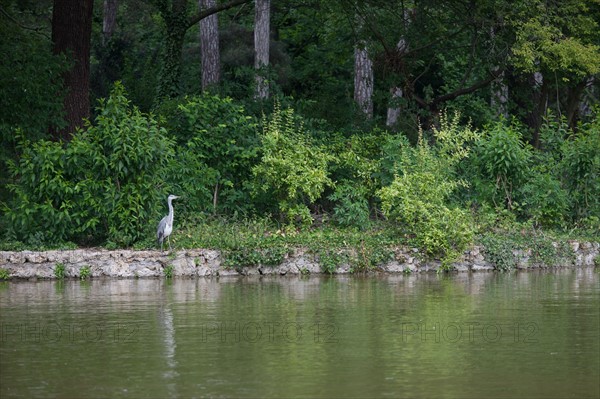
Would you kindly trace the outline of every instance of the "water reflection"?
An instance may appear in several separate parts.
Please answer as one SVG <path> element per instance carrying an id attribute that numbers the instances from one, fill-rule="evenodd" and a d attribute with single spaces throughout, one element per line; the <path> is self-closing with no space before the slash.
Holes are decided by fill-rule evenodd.
<path id="1" fill-rule="evenodd" d="M 170 397 L 177 397 L 177 386 L 174 380 L 178 376 L 177 367 L 177 362 L 175 358 L 176 347 L 175 336 L 175 330 L 173 322 L 173 314 L 171 309 L 169 309 L 168 304 L 162 307 L 158 317 L 161 319 L 164 336 L 164 355 L 167 367 L 163 374 L 164 379 L 166 382 Z"/>
<path id="2" fill-rule="evenodd" d="M 600 275 L 593 269 L 526 272 L 314 277 L 253 276 L 220 278 L 65 281 L 13 282 L 0 284 L 0 396 L 112 397 L 117 396 L 146 397 L 296 397 L 508 397 L 590 397 L 599 396 L 598 383 L 600 370 L 599 323 Z"/>
<path id="3" fill-rule="evenodd" d="M 96 279 L 89 281 L 68 280 L 60 281 L 53 280 L 32 282 L 26 281 L 3 282 L 0 286 L 3 305 L 21 304 L 29 298 L 41 303 L 84 301 L 90 305 L 109 303 L 116 307 L 144 301 L 156 301 L 158 297 L 168 300 L 164 292 L 169 291 L 169 300 L 175 303 L 200 302 L 216 303 L 220 300 L 223 290 L 233 286 L 238 286 L 258 284 L 278 287 L 277 291 L 287 298 L 302 301 L 313 298 L 315 293 L 334 285 L 340 298 L 350 299 L 359 293 L 353 286 L 363 281 L 379 284 L 384 283 L 396 290 L 397 294 L 406 295 L 417 292 L 424 287 L 436 291 L 449 284 L 469 295 L 476 296 L 488 291 L 491 285 L 506 284 L 506 287 L 521 288 L 529 286 L 536 280 L 545 280 L 546 288 L 554 290 L 563 289 L 561 285 L 568 284 L 572 294 L 598 287 L 599 273 L 592 268 L 580 268 L 578 269 L 567 269 L 524 271 L 509 273 L 494 273 L 490 272 L 445 274 L 425 273 L 408 275 L 390 274 L 362 276 L 324 276 L 320 277 L 274 276 L 237 276 L 217 278 L 179 279 Z"/>

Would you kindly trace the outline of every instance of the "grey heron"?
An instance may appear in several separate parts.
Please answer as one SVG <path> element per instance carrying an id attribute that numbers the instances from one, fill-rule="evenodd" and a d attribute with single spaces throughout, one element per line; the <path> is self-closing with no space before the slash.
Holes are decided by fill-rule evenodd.
<path id="1" fill-rule="evenodd" d="M 157 239 L 161 246 L 161 253 L 163 250 L 163 243 L 165 238 L 168 238 L 169 248 L 171 251 L 171 246 L 169 237 L 172 232 L 173 228 L 174 211 L 172 203 L 171 201 L 180 197 L 170 194 L 167 200 L 169 209 L 169 213 L 159 222 L 157 232 Z"/>

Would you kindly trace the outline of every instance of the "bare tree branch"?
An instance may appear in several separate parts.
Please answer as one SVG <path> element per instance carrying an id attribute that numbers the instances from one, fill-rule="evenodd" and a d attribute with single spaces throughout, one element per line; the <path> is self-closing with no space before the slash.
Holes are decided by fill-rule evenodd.
<path id="1" fill-rule="evenodd" d="M 484 79 L 479 81 L 468 87 L 464 87 L 456 90 L 452 92 L 435 98 L 429 102 L 427 102 L 423 99 L 416 95 L 413 95 L 413 99 L 422 107 L 432 109 L 436 107 L 441 103 L 452 100 L 462 95 L 468 94 L 480 89 L 486 86 L 492 82 L 500 77 L 504 69 L 500 68 L 489 72 L 489 76 Z"/>
<path id="2" fill-rule="evenodd" d="M 32 27 L 22 24 L 14 18 L 1 6 L 0 7 L 0 13 L 3 15 L 16 25 L 23 29 L 32 31 L 44 36 L 45 37 L 49 39 L 50 39 L 50 35 L 43 30 L 43 28 L 37 27 Z"/>
<path id="3" fill-rule="evenodd" d="M 187 27 L 190 28 L 197 24 L 201 20 L 211 15 L 234 7 L 240 5 L 251 2 L 253 0 L 232 0 L 232 1 L 225 3 L 203 10 L 199 11 L 198 13 L 194 15 L 189 17 L 187 21 Z"/>
<path id="4" fill-rule="evenodd" d="M 456 90 L 452 92 L 438 97 L 432 100 L 430 104 L 432 107 L 440 103 L 452 100 L 462 95 L 468 94 L 480 89 L 486 86 L 499 77 L 500 77 L 503 70 L 501 69 L 497 69 L 489 72 L 489 77 L 478 82 L 468 87 L 461 88 Z"/>

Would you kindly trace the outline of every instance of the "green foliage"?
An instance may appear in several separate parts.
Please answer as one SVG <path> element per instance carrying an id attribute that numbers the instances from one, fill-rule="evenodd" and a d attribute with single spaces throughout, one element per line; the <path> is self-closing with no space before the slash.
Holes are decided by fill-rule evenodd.
<path id="1" fill-rule="evenodd" d="M 498 270 L 505 271 L 513 270 L 517 267 L 518 257 L 525 253 L 528 258 L 528 264 L 545 267 L 559 266 L 563 266 L 574 263 L 575 259 L 575 255 L 569 243 L 563 240 L 559 240 L 539 230 L 526 226 L 521 226 L 521 230 L 505 230 L 494 232 L 486 232 L 478 238 L 478 242 L 483 246 L 483 253 L 486 260 L 494 265 Z"/>
<path id="2" fill-rule="evenodd" d="M 345 264 L 350 266 L 351 273 L 358 273 L 367 272 L 373 270 L 378 266 L 393 259 L 394 253 L 385 243 L 377 242 L 370 240 L 362 240 L 354 245 L 357 246 L 350 248 L 333 248 L 326 246 L 316 249 L 317 258 L 323 272 L 332 274 L 341 266 Z"/>
<path id="3" fill-rule="evenodd" d="M 102 35 L 101 19 L 94 19 L 91 47 L 90 79 L 91 99 L 94 104 L 97 100 L 108 96 L 114 82 L 118 80 L 122 81 L 128 92 L 128 98 L 145 112 L 150 111 L 156 103 L 157 89 L 161 68 L 161 63 L 159 59 L 163 52 L 161 46 L 164 39 L 164 26 L 159 19 L 156 9 L 156 3 L 142 0 L 133 0 L 129 3 L 119 5 L 119 12 L 117 13 L 118 25 L 109 39 Z"/>
<path id="4" fill-rule="evenodd" d="M 401 134 L 397 134 L 395 135 L 389 136 L 383 140 L 382 149 L 382 153 L 379 159 L 379 171 L 377 172 L 378 178 L 381 182 L 382 186 L 390 185 L 394 180 L 396 176 L 402 173 L 402 165 L 409 160 L 412 155 L 411 144 L 406 136 Z M 418 133 L 422 136 L 422 130 Z"/>
<path id="5" fill-rule="evenodd" d="M 45 243 L 40 239 L 45 235 L 40 233 L 33 237 L 33 240 L 25 242 L 8 239 L 0 242 L 0 251 L 16 251 L 31 250 L 36 251 L 59 250 L 72 250 L 78 248 L 77 244 L 73 242 Z"/>
<path id="6" fill-rule="evenodd" d="M 218 175 L 217 171 L 207 166 L 200 152 L 196 151 L 196 142 L 193 140 L 178 147 L 175 154 L 170 160 L 164 172 L 164 180 L 168 193 L 175 193 L 181 197 L 181 200 L 176 203 L 177 214 L 182 216 L 182 218 L 187 218 L 197 212 L 213 210 L 213 190 L 215 183 L 218 179 Z M 163 210 L 166 205 L 165 199 L 162 199 Z"/>
<path id="7" fill-rule="evenodd" d="M 91 274 L 91 269 L 90 267 L 86 265 L 81 268 L 79 272 L 79 276 L 80 280 L 85 280 L 90 278 Z"/>
<path id="8" fill-rule="evenodd" d="M 87 123 L 87 130 L 77 132 L 68 144 L 41 140 L 33 143 L 22 141 L 22 155 L 18 162 L 10 165 L 12 175 L 16 182 L 10 188 L 14 195 L 14 201 L 7 213 L 15 236 L 26 239 L 39 236 L 43 242 L 61 242 L 67 240 L 83 241 L 103 239 L 122 245 L 129 245 L 147 233 L 150 221 L 156 218 L 156 207 L 163 197 L 160 176 L 173 154 L 173 143 L 151 115 L 143 114 L 126 99 L 122 85 L 117 82 L 110 97 L 100 103 L 99 112 L 94 125 Z"/>
<path id="9" fill-rule="evenodd" d="M 233 102 L 231 98 L 223 98 L 214 95 L 204 94 L 165 103 L 160 110 L 165 117 L 167 129 L 176 137 L 179 147 L 173 166 L 169 174 L 171 183 L 184 196 L 190 200 L 184 205 L 188 211 L 208 210 L 217 207 L 226 213 L 249 209 L 249 190 L 245 184 L 251 180 L 251 168 L 256 163 L 259 140 L 257 134 L 257 121 L 247 114 L 243 106 Z"/>
<path id="10" fill-rule="evenodd" d="M 224 258 L 223 265 L 228 268 L 233 268 L 245 266 L 250 266 L 267 265 L 272 266 L 279 265 L 285 258 L 289 252 L 289 249 L 285 246 L 269 246 L 271 247 L 261 248 L 243 247 L 226 251 L 223 254 Z"/>
<path id="11" fill-rule="evenodd" d="M 474 152 L 473 161 L 477 167 L 480 175 L 484 179 L 477 179 L 477 185 L 476 189 L 484 199 L 490 201 L 497 206 L 501 204 L 506 206 L 510 210 L 514 208 L 513 198 L 515 190 L 524 182 L 531 157 L 531 150 L 523 141 L 517 126 L 513 124 L 507 125 L 502 122 L 498 122 L 487 130 L 480 140 Z"/>
<path id="12" fill-rule="evenodd" d="M 587 76 L 597 74 L 600 70 L 600 47 L 596 44 L 589 43 L 585 37 L 578 37 L 574 36 L 573 28 L 580 29 L 593 22 L 588 20 L 592 15 L 578 15 L 571 14 L 570 18 L 579 18 L 578 24 L 574 25 L 561 27 L 562 23 L 548 24 L 550 18 L 565 19 L 565 15 L 557 15 L 549 16 L 547 11 L 534 16 L 528 20 L 518 22 L 516 41 L 512 50 L 512 61 L 515 66 L 529 72 L 535 72 L 543 68 L 553 72 L 566 72 L 581 76 Z M 578 14 L 581 13 L 581 3 L 576 8 Z M 562 9 L 569 9 L 563 5 Z M 572 31 L 565 35 L 565 31 Z M 595 24 L 597 30 L 597 20 Z"/>
<path id="13" fill-rule="evenodd" d="M 342 226 L 355 226 L 363 229 L 367 227 L 369 223 L 370 213 L 369 204 L 367 199 L 370 193 L 364 186 L 357 186 L 351 182 L 345 182 L 336 184 L 335 191 L 328 198 L 336 203 L 334 210 L 334 220 Z"/>
<path id="14" fill-rule="evenodd" d="M 458 162 L 469 155 L 469 143 L 478 136 L 469 127 L 459 128 L 457 115 L 451 121 L 442 116 L 440 129 L 434 131 L 437 142 L 435 146 L 431 146 L 421 139 L 416 148 L 403 145 L 399 150 L 401 153 L 399 170 L 401 171 L 388 186 L 383 187 L 379 192 L 382 202 L 383 214 L 400 224 L 407 234 L 413 235 L 416 245 L 424 249 L 427 255 L 441 258 L 445 267 L 458 258 L 472 241 L 474 232 L 469 212 L 450 203 L 451 196 L 458 187 L 465 186 L 465 182 L 457 178 L 454 172 Z"/>
<path id="15" fill-rule="evenodd" d="M 560 165 L 564 175 L 564 181 L 571 199 L 571 210 L 574 221 L 600 214 L 600 120 L 596 116 L 591 123 L 582 125 L 579 132 L 564 142 L 561 148 L 562 158 Z"/>
<path id="16" fill-rule="evenodd" d="M 0 247 L 10 249 L 64 247 L 68 239 L 84 245 L 104 243 L 108 249 L 134 244 L 137 249 L 151 246 L 155 224 L 165 212 L 165 194 L 174 193 L 184 197 L 177 204 L 177 240 L 184 245 L 219 245 L 236 252 L 246 244 L 250 261 L 255 250 L 308 241 L 316 252 L 316 236 L 352 253 L 345 261 L 358 269 L 372 267 L 379 247 L 366 241 L 362 257 L 360 235 L 370 236 L 380 226 L 382 210 L 396 224 L 396 239 L 408 239 L 430 255 L 451 259 L 469 238 L 469 206 L 479 217 L 480 229 L 492 231 L 522 227 L 577 229 L 595 239 L 600 228 L 599 146 L 597 114 L 585 107 L 594 101 L 596 88 L 589 79 L 598 73 L 599 6 L 587 0 L 507 2 L 413 2 L 406 8 L 392 2 L 367 1 L 350 8 L 339 2 L 282 2 L 271 14 L 277 28 L 267 72 L 272 91 L 285 103 L 270 116 L 272 100 L 254 101 L 253 14 L 245 8 L 223 11 L 220 18 L 222 81 L 210 91 L 233 95 L 235 100 L 199 93 L 197 36 L 185 35 L 184 16 L 193 11 L 186 2 L 181 15 L 171 1 L 148 2 L 138 0 L 119 6 L 119 29 L 109 42 L 100 42 L 100 28 L 95 19 L 92 43 L 92 98 L 105 96 L 113 81 L 123 79 L 135 104 L 145 110 L 154 109 L 160 68 L 167 71 L 163 93 L 187 92 L 188 96 L 158 104 L 159 121 L 131 106 L 121 90 L 102 102 L 85 132 L 79 132 L 69 144 L 41 141 L 52 126 L 62 126 L 62 74 L 69 66 L 66 60 L 51 55 L 49 3 L 9 1 L 2 8 L 3 62 L 0 66 L 0 145 L 0 230 L 5 240 Z M 500 110 L 489 106 L 490 95 L 502 84 L 509 85 L 506 110 L 517 122 L 492 124 L 482 138 L 462 139 L 458 117 L 430 137 L 430 128 L 438 122 L 433 110 L 446 107 L 472 119 L 476 127 L 486 126 Z M 352 99 L 353 51 L 357 41 L 365 44 L 374 65 L 374 119 L 364 121 Z M 397 106 L 402 111 L 393 135 L 381 131 L 388 106 Z M 550 116 L 539 131 L 540 149 L 523 144 L 529 139 L 542 114 Z M 296 227 L 310 225 L 316 212 L 323 232 L 307 238 L 307 229 L 297 231 Z M 487 85 L 490 69 L 504 73 L 491 86 Z M 423 123 L 425 138 L 414 148 L 419 123 Z M 530 79 L 533 72 L 542 73 L 544 85 L 536 86 Z M 401 38 L 411 51 L 393 55 Z M 256 116 L 266 114 L 260 135 Z M 331 231 L 353 238 L 344 244 Z M 551 110 L 567 116 L 564 120 L 552 117 Z M 169 47 L 160 46 L 167 30 Z M 467 156 L 470 141 L 475 141 L 475 150 Z M 403 89 L 403 97 L 394 97 L 395 88 Z M 357 26 L 356 17 L 370 23 Z"/>
<path id="17" fill-rule="evenodd" d="M 168 264 L 170 265 L 165 266 L 163 270 L 165 277 L 165 278 L 170 279 L 173 277 L 174 266 L 172 264 Z"/>
<path id="18" fill-rule="evenodd" d="M 515 242 L 508 237 L 491 234 L 485 234 L 478 240 L 483 246 L 483 251 L 486 260 L 494 265 L 497 270 L 504 271 L 509 271 L 516 268 L 517 261 L 513 251 L 515 249 Z"/>
<path id="19" fill-rule="evenodd" d="M 516 209 L 520 217 L 525 220 L 531 220 L 536 226 L 557 227 L 563 227 L 569 218 L 570 198 L 569 192 L 563 182 L 563 176 L 560 164 L 562 155 L 560 150 L 564 144 L 568 134 L 567 125 L 565 119 L 557 119 L 550 112 L 539 131 L 542 146 L 542 150 L 533 152 L 530 166 L 524 173 L 524 182 L 516 191 L 518 198 L 518 205 Z"/>
<path id="20" fill-rule="evenodd" d="M 550 267 L 559 265 L 560 261 L 565 259 L 565 255 L 572 254 L 571 248 L 565 243 L 566 247 L 557 246 L 550 238 L 540 234 L 534 234 L 528 246 L 531 250 L 531 256 L 530 263 Z M 574 258 L 574 256 L 570 256 L 569 258 Z"/>
<path id="21" fill-rule="evenodd" d="M 69 231 L 72 227 L 70 208 L 74 207 L 69 194 L 74 191 L 74 186 L 64 172 L 65 166 L 65 152 L 60 143 L 42 140 L 32 143 L 24 142 L 23 154 L 19 160 L 18 166 L 10 161 L 9 166 L 13 178 L 18 179 L 17 184 L 9 186 L 14 195 L 12 207 L 8 209 L 6 214 L 11 224 L 13 236 L 37 246 L 45 242 L 64 241 L 68 239 Z"/>
<path id="22" fill-rule="evenodd" d="M 65 265 L 61 263 L 57 263 L 54 268 L 54 276 L 58 279 L 63 279 L 65 278 L 66 270 Z"/>
<path id="23" fill-rule="evenodd" d="M 535 224 L 553 227 L 559 227 L 564 224 L 564 219 L 569 207 L 569 195 L 567 190 L 563 189 L 561 182 L 554 176 L 553 171 L 548 170 L 548 166 L 544 164 L 540 164 L 533 168 L 527 173 L 528 177 L 525 184 L 519 189 L 520 203 L 520 213 L 527 219 L 532 220 Z"/>
<path id="24" fill-rule="evenodd" d="M 328 146 L 335 155 L 331 169 L 331 179 L 337 181 L 334 190 L 327 198 L 334 202 L 333 214 L 335 222 L 343 226 L 351 226 L 363 229 L 368 227 L 372 205 L 376 200 L 375 193 L 377 189 L 381 187 L 380 178 L 380 160 L 382 149 L 382 144 L 388 140 L 389 135 L 377 130 L 367 133 L 356 133 L 349 137 L 337 136 L 332 139 Z"/>
<path id="25" fill-rule="evenodd" d="M 0 53 L 3 59 L 0 65 L 0 132 L 0 200 L 5 200 L 6 193 L 4 189 L 9 175 L 5 162 L 16 157 L 19 153 L 18 144 L 19 137 L 23 136 L 30 140 L 47 138 L 50 127 L 62 128 L 66 124 L 62 118 L 63 92 L 60 76 L 70 67 L 64 57 L 55 55 L 48 51 L 50 46 L 41 35 L 11 23 L 10 7 L 3 3 L 2 8 L 3 18 L 0 27 Z M 20 130 L 20 134 L 15 134 L 15 130 Z M 34 22 L 28 20 L 26 25 Z"/>
<path id="26" fill-rule="evenodd" d="M 223 265 L 233 269 L 244 266 L 280 264 L 285 258 L 292 248 L 301 248 L 305 253 L 314 255 L 322 265 L 324 270 L 333 273 L 341 263 L 346 263 L 355 271 L 361 271 L 360 262 L 371 269 L 390 257 L 392 253 L 390 248 L 403 242 L 402 238 L 397 236 L 395 230 L 386 223 L 379 220 L 372 221 L 369 229 L 362 230 L 340 227 L 334 224 L 323 224 L 320 228 L 308 229 L 288 229 L 269 218 L 251 218 L 237 219 L 218 217 L 210 217 L 198 220 L 182 228 L 179 235 L 183 240 L 181 246 L 188 248 L 210 248 L 220 250 L 223 257 Z M 360 257 L 358 248 L 364 248 Z"/>
<path id="27" fill-rule="evenodd" d="M 577 134 L 569 136 L 564 119 L 556 119 L 550 114 L 540 130 L 542 150 L 534 150 L 523 142 L 518 126 L 499 123 L 491 127 L 479 142 L 469 164 L 463 170 L 464 176 L 473 182 L 472 198 L 484 206 L 505 207 L 522 221 L 531 220 L 535 225 L 553 228 L 564 227 L 569 223 L 576 222 L 580 224 L 589 217 L 600 212 L 599 195 L 600 157 L 596 148 L 600 148 L 599 130 L 596 118 L 590 123 L 583 124 Z"/>
<path id="28" fill-rule="evenodd" d="M 345 263 L 349 263 L 349 257 L 347 251 L 343 251 L 330 249 L 324 249 L 318 252 L 318 261 L 321 267 L 322 271 L 329 274 L 333 274 L 337 269 L 340 266 Z"/>
<path id="29" fill-rule="evenodd" d="M 6 280 L 10 279 L 10 273 L 7 269 L 1 268 L 0 269 L 0 280 Z"/>
<path id="30" fill-rule="evenodd" d="M 334 184 L 328 176 L 328 162 L 333 158 L 322 147 L 315 145 L 305 133 L 302 124 L 297 124 L 292 109 L 281 110 L 277 106 L 270 120 L 265 122 L 264 132 L 261 137 L 262 149 L 262 156 L 259 162 L 252 170 L 256 180 L 255 185 L 255 194 L 263 193 L 272 195 L 276 199 L 279 212 L 291 223 L 297 223 L 303 226 L 310 225 L 312 220 L 308 206 L 318 200 L 326 187 Z"/>
<path id="31" fill-rule="evenodd" d="M 394 257 L 394 252 L 385 246 L 380 244 L 374 245 L 374 243 L 370 242 L 361 241 L 356 253 L 355 257 L 350 258 L 351 269 L 353 273 L 362 272 L 366 272 L 373 269 L 382 264 L 393 259 Z"/>

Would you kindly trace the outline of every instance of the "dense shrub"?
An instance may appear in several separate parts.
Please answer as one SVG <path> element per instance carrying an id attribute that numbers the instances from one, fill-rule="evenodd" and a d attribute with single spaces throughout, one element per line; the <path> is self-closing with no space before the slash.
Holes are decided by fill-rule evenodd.
<path id="1" fill-rule="evenodd" d="M 469 198 L 481 205 L 498 209 L 504 208 L 511 212 L 522 222 L 531 222 L 537 226 L 560 228 L 571 222 L 575 222 L 582 226 L 597 224 L 595 217 L 600 211 L 600 185 L 599 181 L 600 167 L 600 136 L 597 119 L 581 126 L 575 135 L 567 129 L 564 119 L 556 118 L 549 114 L 539 133 L 542 145 L 540 149 L 535 149 L 524 143 L 519 126 L 500 122 L 490 127 L 476 146 L 471 158 L 462 169 L 463 176 L 473 183 Z"/>
<path id="2" fill-rule="evenodd" d="M 252 177 L 251 168 L 257 161 L 259 140 L 257 130 L 257 121 L 246 113 L 243 107 L 235 103 L 231 99 L 207 94 L 167 102 L 160 111 L 166 119 L 166 127 L 176 139 L 178 143 L 178 165 L 182 168 L 181 172 L 173 176 L 180 193 L 189 199 L 188 209 L 203 210 L 211 208 L 215 211 L 219 210 L 223 213 L 230 213 L 240 210 L 248 210 L 250 205 L 250 190 L 247 186 Z"/>
<path id="3" fill-rule="evenodd" d="M 567 214 L 569 205 L 569 193 L 563 188 L 561 183 L 548 168 L 548 165 L 540 164 L 530 169 L 526 176 L 528 176 L 523 186 L 519 188 L 519 201 L 517 210 L 520 216 L 526 220 L 530 220 L 536 224 L 551 227 L 560 227 L 563 223 Z"/>
<path id="4" fill-rule="evenodd" d="M 364 186 L 360 186 L 351 181 L 347 180 L 340 183 L 336 184 L 335 191 L 328 198 L 336 203 L 333 210 L 333 214 L 335 222 L 342 226 L 353 226 L 361 228 L 365 228 L 369 226 L 370 214 L 369 204 L 367 199 L 371 194 Z"/>
<path id="5" fill-rule="evenodd" d="M 382 153 L 379 162 L 378 178 L 383 186 L 391 184 L 396 176 L 402 172 L 401 167 L 405 158 L 410 156 L 411 152 L 409 149 L 411 145 L 407 137 L 402 134 L 396 134 L 386 137 L 382 144 Z"/>
<path id="6" fill-rule="evenodd" d="M 541 127 L 539 132 L 541 144 L 541 149 L 532 152 L 530 160 L 530 167 L 523 172 L 524 182 L 516 191 L 517 199 L 517 215 L 523 220 L 531 220 L 536 226 L 557 227 L 563 226 L 568 217 L 570 200 L 568 191 L 563 183 L 563 177 L 560 164 L 562 155 L 560 150 L 566 140 L 568 132 L 565 128 L 567 125 L 564 119 L 557 119 L 550 113 Z"/>
<path id="7" fill-rule="evenodd" d="M 334 190 L 327 198 L 333 202 L 333 213 L 334 221 L 343 226 L 351 226 L 364 228 L 368 226 L 372 210 L 376 205 L 376 191 L 381 187 L 380 178 L 380 160 L 382 149 L 382 143 L 386 142 L 389 134 L 376 130 L 367 133 L 355 134 L 349 137 L 338 135 L 327 145 L 334 157 L 331 167 L 331 177 L 336 183 Z"/>
<path id="8" fill-rule="evenodd" d="M 579 132 L 564 142 L 561 148 L 562 156 L 561 167 L 565 185 L 569 192 L 571 200 L 571 214 L 574 221 L 599 217 L 600 213 L 600 122 L 597 117 L 591 123 L 581 126 Z"/>
<path id="9" fill-rule="evenodd" d="M 169 192 L 177 195 L 181 197 L 177 202 L 177 212 L 182 218 L 186 219 L 201 212 L 214 212 L 217 206 L 218 199 L 214 195 L 215 182 L 218 181 L 218 174 L 216 170 L 207 166 L 201 152 L 196 150 L 196 140 L 192 140 L 185 144 L 178 146 L 173 157 L 170 160 L 164 174 L 164 182 Z M 162 202 L 165 207 L 167 202 Z"/>
<path id="10" fill-rule="evenodd" d="M 470 142 L 478 136 L 468 127 L 458 127 L 458 115 L 451 120 L 443 116 L 441 120 L 441 128 L 433 130 L 437 141 L 433 147 L 421 139 L 415 148 L 404 143 L 399 149 L 399 171 L 390 185 L 383 187 L 379 192 L 382 202 L 382 210 L 386 216 L 400 224 L 407 234 L 414 236 L 415 244 L 425 250 L 428 255 L 441 258 L 445 267 L 457 259 L 473 240 L 473 227 L 469 212 L 450 201 L 451 195 L 456 189 L 467 184 L 455 175 L 455 169 L 458 163 L 468 155 Z"/>
<path id="11" fill-rule="evenodd" d="M 478 142 L 473 155 L 473 162 L 477 171 L 474 180 L 474 187 L 478 197 L 482 201 L 488 201 L 497 206 L 501 205 L 505 206 L 511 211 L 514 207 L 514 192 L 524 183 L 531 158 L 531 148 L 523 142 L 518 126 L 512 124 L 508 125 L 504 122 L 498 122 L 487 130 Z"/>
<path id="12" fill-rule="evenodd" d="M 311 224 L 312 220 L 308 206 L 318 200 L 325 189 L 333 184 L 328 175 L 328 164 L 332 157 L 322 148 L 313 143 L 308 135 L 306 135 L 301 124 L 296 123 L 293 109 L 280 110 L 277 106 L 272 116 L 265 124 L 263 133 L 261 137 L 262 153 L 260 161 L 252 170 L 255 177 L 255 194 L 265 193 L 275 200 L 280 214 L 289 222 L 305 225 Z"/>
<path id="13" fill-rule="evenodd" d="M 17 163 L 11 163 L 11 170 L 15 183 L 10 188 L 15 197 L 7 213 L 15 237 L 24 240 L 60 241 L 69 240 L 80 242 L 91 240 L 107 240 L 119 245 L 128 245 L 154 229 L 153 221 L 157 216 L 156 209 L 166 193 L 165 188 L 160 179 L 165 168 L 173 155 L 173 142 L 153 117 L 142 113 L 126 99 L 123 86 L 117 83 L 108 99 L 101 102 L 94 124 L 88 123 L 85 131 L 78 131 L 69 143 L 58 143 L 44 140 L 32 143 L 23 140 L 22 156 Z"/>

